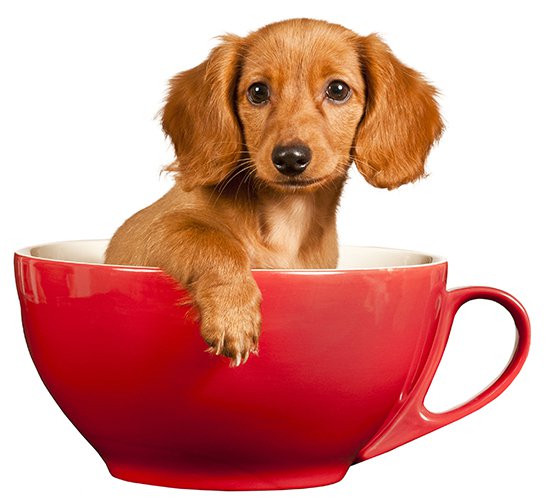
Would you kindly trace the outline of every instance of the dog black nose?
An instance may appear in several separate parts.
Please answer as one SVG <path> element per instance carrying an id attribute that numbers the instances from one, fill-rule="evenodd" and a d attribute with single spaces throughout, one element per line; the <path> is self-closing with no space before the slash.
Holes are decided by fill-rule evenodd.
<path id="1" fill-rule="evenodd" d="M 279 145 L 274 148 L 272 154 L 272 160 L 274 165 L 279 172 L 287 176 L 296 176 L 302 173 L 310 163 L 311 159 L 311 151 L 309 147 L 303 144 L 291 144 L 289 145 Z"/>

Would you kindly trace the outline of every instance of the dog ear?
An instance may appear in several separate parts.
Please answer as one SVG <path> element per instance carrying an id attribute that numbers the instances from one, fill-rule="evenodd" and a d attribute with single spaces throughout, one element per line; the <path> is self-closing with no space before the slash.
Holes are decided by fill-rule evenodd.
<path id="1" fill-rule="evenodd" d="M 222 44 L 213 49 L 206 61 L 194 68 L 179 74 L 170 80 L 170 88 L 162 116 L 162 124 L 165 134 L 171 138 L 176 154 L 176 161 L 165 170 L 177 173 L 176 180 L 184 190 L 188 191 L 199 185 L 218 184 L 232 171 L 240 158 L 242 147 L 242 135 L 234 109 L 235 91 L 240 62 L 241 37 L 227 35 L 222 38 Z"/>
<path id="2" fill-rule="evenodd" d="M 435 97 L 436 91 L 419 73 L 403 65 L 392 53 L 390 49 L 376 34 L 360 38 L 360 54 L 362 70 L 366 80 L 367 92 L 367 101 L 365 113 L 359 126 L 355 140 L 353 156 L 358 169 L 367 181 L 376 187 L 392 189 L 424 175 L 424 163 L 432 144 L 441 136 L 443 125 Z"/>

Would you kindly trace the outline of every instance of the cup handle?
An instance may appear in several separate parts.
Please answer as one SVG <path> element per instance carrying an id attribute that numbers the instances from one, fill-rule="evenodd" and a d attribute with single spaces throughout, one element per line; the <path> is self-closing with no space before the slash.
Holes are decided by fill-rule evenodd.
<path id="1" fill-rule="evenodd" d="M 530 341 L 530 322 L 524 307 L 511 295 L 501 290 L 485 287 L 467 287 L 447 291 L 439 322 L 436 336 L 431 347 L 428 359 L 412 391 L 397 412 L 366 446 L 361 449 L 353 463 L 357 463 L 388 451 L 451 423 L 481 408 L 499 396 L 511 383 L 520 371 L 529 351 Z M 509 363 L 499 377 L 484 390 L 464 404 L 442 413 L 433 413 L 424 407 L 424 401 L 444 352 L 455 315 L 460 307 L 467 302 L 476 299 L 483 299 L 495 301 L 501 305 L 511 314 L 516 326 L 516 339 L 515 348 Z"/>

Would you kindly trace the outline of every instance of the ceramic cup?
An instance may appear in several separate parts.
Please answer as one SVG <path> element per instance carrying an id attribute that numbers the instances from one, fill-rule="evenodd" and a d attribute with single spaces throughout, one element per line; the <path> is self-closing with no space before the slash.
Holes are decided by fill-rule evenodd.
<path id="1" fill-rule="evenodd" d="M 510 385 L 525 361 L 530 341 L 529 321 L 522 304 L 503 291 L 479 286 L 446 291 L 447 260 L 417 252 L 375 248 L 343 248 L 338 270 L 253 270 L 263 296 L 260 353 L 238 368 L 231 368 L 227 359 L 208 354 L 194 316 L 182 302 L 185 293 L 174 280 L 156 268 L 105 265 L 100 263 L 107 241 L 74 241 L 31 247 L 15 253 L 15 270 L 24 330 L 30 353 L 42 380 L 62 410 L 105 461 L 112 476 L 131 481 L 175 487 L 234 490 L 300 488 L 339 482 L 351 465 L 376 456 L 470 414 L 496 398 Z M 424 407 L 424 399 L 443 354 L 455 313 L 465 302 L 475 299 L 493 300 L 508 310 L 517 326 L 516 348 L 504 372 L 485 390 L 461 406 L 444 413 L 432 413 Z"/>

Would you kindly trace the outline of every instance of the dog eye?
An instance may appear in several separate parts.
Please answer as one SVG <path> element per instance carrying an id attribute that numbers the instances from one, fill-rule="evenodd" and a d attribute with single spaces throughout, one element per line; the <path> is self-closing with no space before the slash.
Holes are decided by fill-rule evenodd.
<path id="1" fill-rule="evenodd" d="M 247 96 L 250 102 L 256 105 L 262 104 L 268 101 L 270 96 L 270 89 L 266 84 L 259 82 L 253 84 L 249 87 L 247 92 Z"/>
<path id="2" fill-rule="evenodd" d="M 328 86 L 326 90 L 326 95 L 330 100 L 340 102 L 344 102 L 350 97 L 351 91 L 348 85 L 344 82 L 340 80 L 333 80 Z"/>

